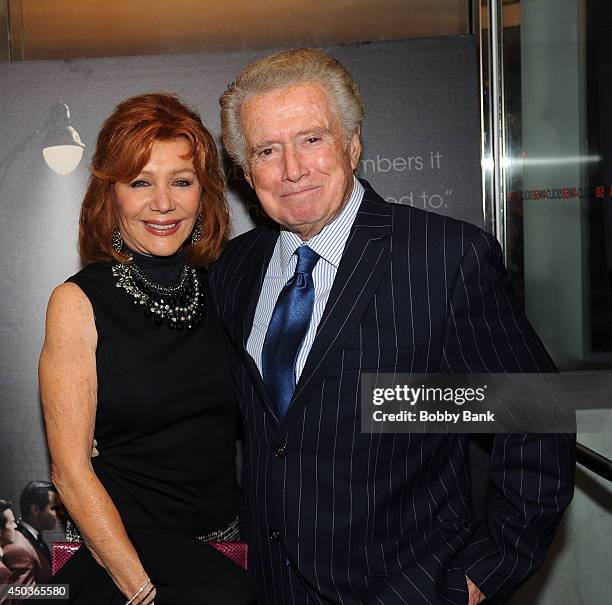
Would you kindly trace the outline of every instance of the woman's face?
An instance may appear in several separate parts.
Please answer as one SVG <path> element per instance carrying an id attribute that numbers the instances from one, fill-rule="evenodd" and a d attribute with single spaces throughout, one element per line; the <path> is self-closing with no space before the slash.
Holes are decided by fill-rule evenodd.
<path id="1" fill-rule="evenodd" d="M 191 148 L 185 139 L 178 138 L 170 141 L 156 141 L 153 145 L 149 161 L 136 178 L 129 182 L 118 182 L 114 185 L 118 209 L 120 230 L 125 244 L 133 250 L 141 253 L 160 256 L 169 256 L 178 251 L 191 233 L 200 208 L 201 188 L 194 170 L 193 158 L 185 159 Z"/>

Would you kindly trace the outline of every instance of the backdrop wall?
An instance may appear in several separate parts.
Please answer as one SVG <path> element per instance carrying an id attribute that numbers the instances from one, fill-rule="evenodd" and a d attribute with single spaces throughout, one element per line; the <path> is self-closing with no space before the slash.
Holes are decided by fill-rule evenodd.
<path id="1" fill-rule="evenodd" d="M 219 137 L 218 99 L 234 76 L 243 66 L 267 51 L 0 64 L 0 212 L 0 264 L 2 291 L 0 310 L 0 497 L 17 502 L 22 487 L 28 480 L 48 478 L 49 472 L 37 384 L 37 361 L 43 337 L 45 307 L 52 289 L 80 268 L 76 248 L 79 206 L 88 180 L 88 165 L 100 124 L 120 100 L 137 93 L 160 90 L 174 91 L 200 112 L 205 124 Z M 366 117 L 363 133 L 364 150 L 358 174 L 370 181 L 380 194 L 395 203 L 410 203 L 482 225 L 477 74 L 474 42 L 471 36 L 337 46 L 327 49 L 353 73 L 364 97 Z M 82 162 L 72 174 L 62 177 L 50 171 L 40 153 L 44 134 L 36 132 L 48 118 L 50 107 L 59 101 L 69 104 L 73 123 L 86 146 Z M 236 235 L 250 228 L 261 211 L 245 183 L 226 160 L 230 200 Z"/>

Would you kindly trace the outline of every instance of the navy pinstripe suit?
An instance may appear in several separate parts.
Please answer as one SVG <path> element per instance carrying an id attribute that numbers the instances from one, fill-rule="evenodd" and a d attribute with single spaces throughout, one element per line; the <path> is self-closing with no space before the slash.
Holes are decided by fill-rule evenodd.
<path id="1" fill-rule="evenodd" d="M 318 332 L 284 421 L 279 425 L 256 365 L 245 349 L 264 275 L 279 232 L 263 226 L 232 240 L 210 273 L 221 316 L 237 351 L 234 363 L 235 381 L 245 427 L 243 486 L 246 494 L 242 528 L 250 547 L 249 565 L 258 582 L 263 604 L 284 605 L 314 603 L 420 604 L 467 603 L 466 573 L 494 603 L 504 600 L 539 567 L 573 491 L 574 435 L 496 435 L 486 521 L 474 524 L 471 513 L 469 470 L 465 435 L 361 434 L 359 418 L 359 380 L 362 371 L 443 372 L 554 372 L 554 366 L 521 311 L 515 305 L 497 241 L 474 226 L 413 208 L 386 203 L 365 182 L 366 192 L 349 238 Z"/>

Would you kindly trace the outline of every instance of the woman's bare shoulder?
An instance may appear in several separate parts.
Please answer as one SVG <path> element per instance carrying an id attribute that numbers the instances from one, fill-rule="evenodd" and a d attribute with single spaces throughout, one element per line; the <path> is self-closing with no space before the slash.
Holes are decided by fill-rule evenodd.
<path id="1" fill-rule="evenodd" d="M 76 283 L 66 282 L 57 286 L 53 291 L 49 300 L 46 319 L 47 331 L 47 336 L 52 335 L 58 336 L 61 334 L 63 338 L 96 338 L 96 333 L 93 309 L 88 297 Z"/>
<path id="2" fill-rule="evenodd" d="M 81 288 L 76 283 L 70 282 L 65 282 L 55 287 L 51 294 L 48 305 L 49 310 L 56 312 L 69 311 L 91 311 L 91 304 L 87 296 Z"/>

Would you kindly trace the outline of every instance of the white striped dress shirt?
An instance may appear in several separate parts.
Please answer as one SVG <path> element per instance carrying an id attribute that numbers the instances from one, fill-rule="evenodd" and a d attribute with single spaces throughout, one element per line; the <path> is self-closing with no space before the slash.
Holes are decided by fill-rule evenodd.
<path id="1" fill-rule="evenodd" d="M 325 308 L 350 231 L 363 198 L 364 188 L 358 180 L 354 177 L 354 187 L 347 203 L 338 216 L 319 233 L 306 243 L 295 233 L 282 229 L 269 263 L 254 316 L 252 329 L 247 342 L 247 350 L 262 373 L 262 350 L 266 334 L 278 296 L 295 271 L 297 260 L 295 253 L 299 246 L 307 245 L 321 256 L 312 273 L 315 292 L 315 296 L 313 312 L 309 326 L 297 358 L 295 371 L 296 383 L 300 376 L 316 335 L 317 329 Z"/>

